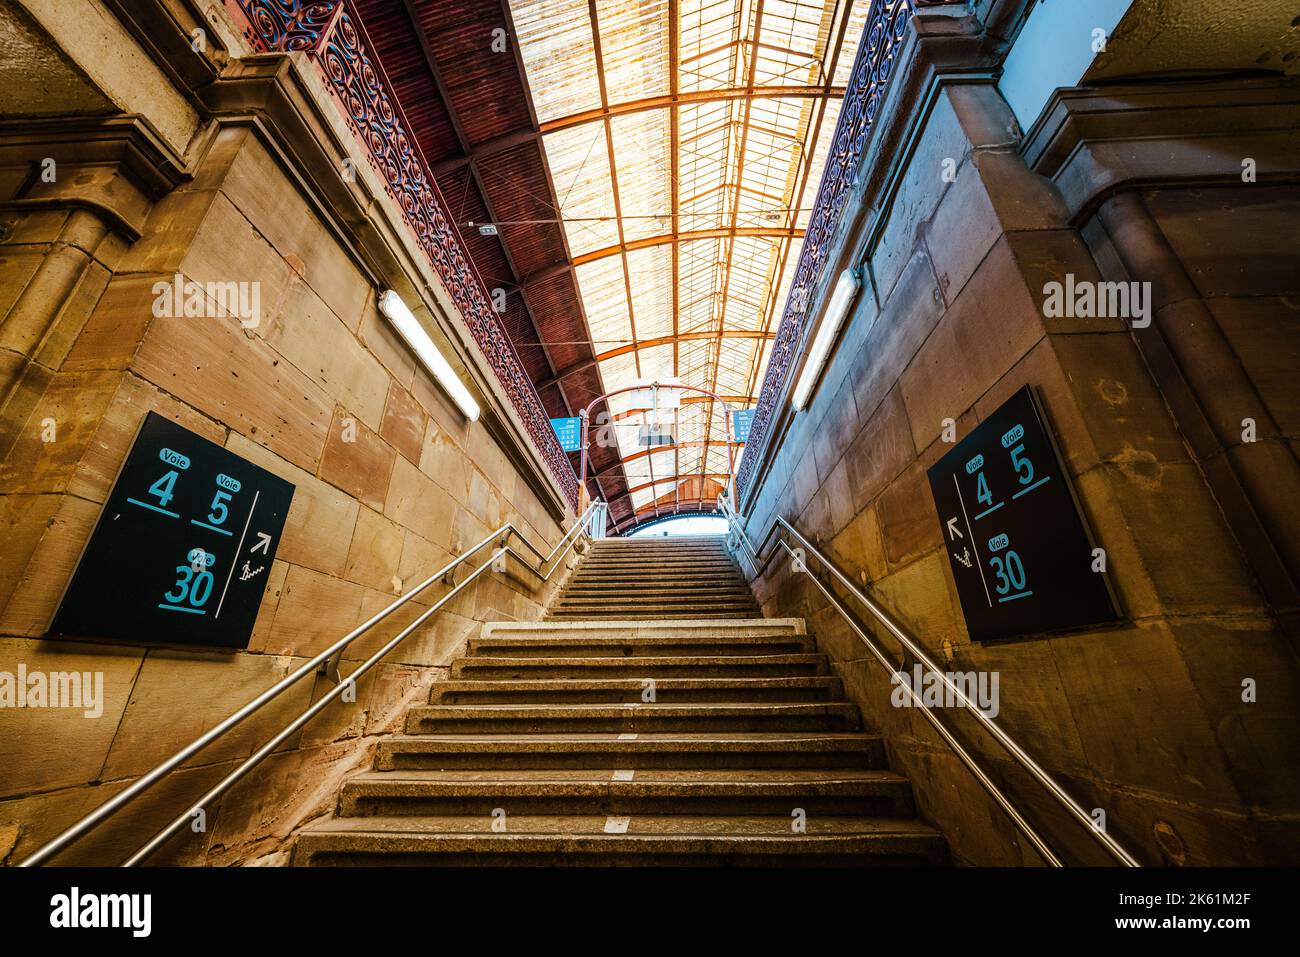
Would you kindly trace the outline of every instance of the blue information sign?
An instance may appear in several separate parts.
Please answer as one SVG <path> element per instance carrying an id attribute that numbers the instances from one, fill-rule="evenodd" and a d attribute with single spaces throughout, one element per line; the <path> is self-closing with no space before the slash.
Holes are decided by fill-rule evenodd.
<path id="1" fill-rule="evenodd" d="M 735 442 L 747 443 L 755 411 L 755 408 L 733 411 L 733 430 Z"/>
<path id="2" fill-rule="evenodd" d="M 1119 612 L 1089 532 L 1083 520 L 1047 424 L 1030 387 L 1026 386 L 984 420 L 927 472 L 951 568 L 970 636 L 975 641 L 1048 633 L 1115 621 Z"/>
<path id="3" fill-rule="evenodd" d="M 101 514 L 50 628 L 50 634 L 234 648 L 247 648 L 294 492 L 294 485 L 152 411 L 146 417 Z"/>
<path id="4" fill-rule="evenodd" d="M 554 418 L 550 419 L 562 449 L 567 452 L 580 451 L 580 417 L 571 417 L 569 418 Z"/>

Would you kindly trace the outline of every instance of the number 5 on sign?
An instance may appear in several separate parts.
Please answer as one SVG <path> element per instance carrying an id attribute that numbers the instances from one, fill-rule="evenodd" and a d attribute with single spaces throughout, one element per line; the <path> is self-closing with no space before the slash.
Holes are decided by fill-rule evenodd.
<path id="1" fill-rule="evenodd" d="M 1013 466 L 1017 470 L 1019 483 L 1026 486 L 1034 481 L 1034 469 L 1031 461 L 1024 453 L 1025 447 L 1023 443 L 1011 449 L 1011 458 Z"/>
<path id="2" fill-rule="evenodd" d="M 224 504 L 232 499 L 230 493 L 219 490 L 215 494 L 211 506 L 211 511 L 207 517 L 208 522 L 214 525 L 218 526 L 223 525 L 229 513 L 228 505 Z"/>
<path id="3" fill-rule="evenodd" d="M 225 503 L 232 501 L 234 494 L 240 492 L 241 484 L 238 480 L 223 473 L 218 474 L 215 481 L 219 488 L 216 492 L 211 505 L 211 511 L 208 517 L 208 522 L 217 526 L 223 525 L 229 514 L 229 510 Z"/>

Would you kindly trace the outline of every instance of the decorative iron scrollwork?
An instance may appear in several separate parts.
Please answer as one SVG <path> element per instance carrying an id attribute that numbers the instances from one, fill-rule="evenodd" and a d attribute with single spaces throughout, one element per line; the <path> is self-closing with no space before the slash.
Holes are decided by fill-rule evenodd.
<path id="1" fill-rule="evenodd" d="M 738 503 L 752 480 L 756 463 L 764 451 L 769 426 L 809 313 L 814 288 L 823 273 L 845 201 L 854 184 L 869 132 L 878 112 L 894 62 L 916 7 L 947 5 L 955 0 L 873 0 L 845 96 L 781 321 L 777 331 L 736 482 Z"/>

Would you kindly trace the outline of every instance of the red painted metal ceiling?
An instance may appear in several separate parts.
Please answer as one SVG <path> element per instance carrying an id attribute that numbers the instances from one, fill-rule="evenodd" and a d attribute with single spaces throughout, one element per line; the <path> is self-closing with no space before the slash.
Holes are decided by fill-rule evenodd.
<path id="1" fill-rule="evenodd" d="M 439 187 L 460 227 L 464 245 L 489 289 L 505 291 L 505 311 L 499 317 L 550 416 L 573 415 L 602 392 L 577 286 L 557 211 L 558 204 L 545 159 L 521 64 L 512 51 L 492 52 L 492 30 L 508 28 L 501 0 L 355 0 L 360 19 Z M 588 483 L 591 496 L 608 498 L 614 520 L 623 525 L 634 517 L 617 448 L 592 447 L 591 470 L 601 477 Z M 511 222 L 497 236 L 485 236 L 465 223 Z"/>

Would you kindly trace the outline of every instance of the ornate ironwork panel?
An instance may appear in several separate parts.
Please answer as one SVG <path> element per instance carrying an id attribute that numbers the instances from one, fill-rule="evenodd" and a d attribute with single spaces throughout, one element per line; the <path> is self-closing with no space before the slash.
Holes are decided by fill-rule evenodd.
<path id="1" fill-rule="evenodd" d="M 771 421 L 808 317 L 813 289 L 824 272 L 833 239 L 851 189 L 897 53 L 905 38 L 908 25 L 917 7 L 944 5 L 958 0 L 873 0 L 845 96 L 784 311 L 773 345 L 736 483 L 738 500 L 747 489 L 766 444 Z"/>

